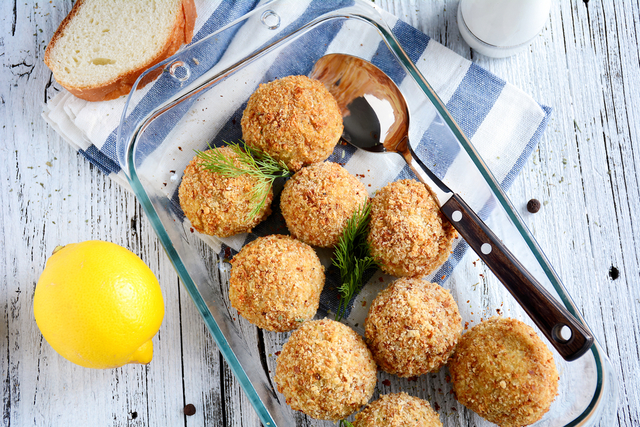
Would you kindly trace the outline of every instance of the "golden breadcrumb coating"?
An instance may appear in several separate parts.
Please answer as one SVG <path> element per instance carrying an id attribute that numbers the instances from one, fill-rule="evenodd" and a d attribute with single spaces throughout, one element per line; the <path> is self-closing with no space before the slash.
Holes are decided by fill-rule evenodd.
<path id="1" fill-rule="evenodd" d="M 546 413 L 557 394 L 559 377 L 552 354 L 533 329 L 519 320 L 495 316 L 477 325 L 464 334 L 449 363 L 449 368 L 454 392 L 459 402 L 489 421 L 504 427 L 517 427 L 531 424 L 537 421 Z"/>
<path id="2" fill-rule="evenodd" d="M 412 377 L 438 371 L 447 362 L 460 338 L 462 331 L 462 320 L 456 303 L 450 293 L 438 285 L 416 278 L 402 278 L 393 282 L 375 298 L 371 305 L 365 323 L 365 339 L 380 369 L 402 377 Z"/>
<path id="3" fill-rule="evenodd" d="M 401 392 L 384 395 L 375 401 L 367 405 L 368 406 L 355 416 L 354 427 L 443 427 L 438 415 L 432 408 L 428 401 Z"/>
<path id="4" fill-rule="evenodd" d="M 425 186 L 417 181 L 405 179 L 391 183 L 381 189 L 372 200 L 370 231 L 368 241 L 371 247 L 371 254 L 378 259 L 384 272 L 396 276 L 425 276 L 439 267 L 450 256 L 453 239 L 458 235 L 454 228 L 440 212 L 438 206 Z"/>
<path id="5" fill-rule="evenodd" d="M 250 146 L 267 153 L 276 159 L 284 161 L 291 169 L 295 171 L 306 165 L 327 159 L 341 137 L 343 130 L 342 117 L 336 101 L 321 82 L 304 76 L 288 76 L 259 86 L 250 98 L 241 120 L 243 139 Z"/>
<path id="6" fill-rule="evenodd" d="M 180 205 L 184 213 L 196 230 L 203 233 L 220 237 L 227 237 L 244 232 L 249 232 L 272 212 L 270 208 L 273 197 L 272 191 L 269 192 L 266 202 L 261 210 L 252 218 L 248 217 L 254 206 L 251 200 L 252 189 L 259 182 L 258 178 L 245 174 L 231 178 L 209 171 L 203 166 L 204 160 L 196 156 L 186 167 L 179 190 Z M 241 166 L 236 153 L 229 147 L 213 148 L 222 151 L 228 158 L 233 158 L 236 166 Z M 208 149 L 205 153 L 212 151 Z"/>
<path id="7" fill-rule="evenodd" d="M 233 307 L 237 309 L 241 316 L 257 326 L 271 331 L 284 332 L 297 328 L 306 320 L 312 319 L 318 309 L 320 294 L 323 288 L 325 279 L 324 268 L 314 250 L 309 246 L 288 236 L 278 235 L 263 236 L 244 246 L 231 262 L 229 297 Z"/>
<path id="8" fill-rule="evenodd" d="M 371 353 L 361 337 L 349 327 L 339 322 L 327 319 L 304 322 L 300 328 L 294 331 L 278 357 L 275 378 L 278 390 L 285 396 L 287 403 L 294 409 L 302 412 L 314 418 L 336 421 L 348 417 L 369 401 L 375 389 L 377 368 Z"/>
<path id="9" fill-rule="evenodd" d="M 297 172 L 285 185 L 281 195 L 280 205 L 284 219 L 290 232 L 293 236 L 310 245 L 321 247 L 332 247 L 337 243 L 348 221 L 359 207 L 363 206 L 368 199 L 368 195 L 365 186 L 354 176 L 350 174 L 340 165 L 330 162 L 321 162 L 304 168 Z"/>

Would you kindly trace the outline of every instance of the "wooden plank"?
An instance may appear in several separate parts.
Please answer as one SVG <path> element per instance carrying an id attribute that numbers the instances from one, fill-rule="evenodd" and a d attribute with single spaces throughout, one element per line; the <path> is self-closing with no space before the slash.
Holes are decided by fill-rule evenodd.
<path id="1" fill-rule="evenodd" d="M 44 47 L 73 2 L 0 2 L 2 61 L 0 101 L 0 178 L 4 187 L 0 192 L 1 241 L 0 342 L 4 425 L 259 425 L 258 421 L 166 257 L 136 199 L 87 163 L 39 118 L 43 102 L 59 89 L 42 63 Z M 620 383 L 620 404 L 616 419 L 602 421 L 601 426 L 631 427 L 640 424 L 640 353 L 640 256 L 638 252 L 640 196 L 638 161 L 640 154 L 640 111 L 634 106 L 640 98 L 639 1 L 612 2 L 607 0 L 553 2 L 549 22 L 527 52 L 501 61 L 475 55 L 461 39 L 456 24 L 457 1 L 388 0 L 375 2 L 432 36 L 436 40 L 521 88 L 540 102 L 554 108 L 552 119 L 540 145 L 512 186 L 509 195 L 559 273 L 573 298 L 610 356 Z M 96 371 L 74 366 L 57 355 L 42 338 L 33 320 L 32 299 L 36 281 L 54 245 L 94 238 L 114 241 L 138 253 L 159 277 L 166 303 L 165 320 L 154 342 L 154 361 L 147 367 L 129 365 L 116 370 Z M 439 402 L 445 426 L 469 425 L 478 419 L 448 397 L 437 395 L 446 383 L 444 372 L 428 378 L 424 390 L 411 382 L 397 382 L 380 373 L 377 394 L 406 388 L 415 394 Z M 450 286 L 461 287 L 477 282 L 492 304 L 501 298 L 499 286 L 482 265 L 474 266 L 468 256 Z M 276 355 L 288 334 L 262 333 L 269 368 L 274 372 Z M 543 209 L 535 215 L 526 212 L 525 203 L 533 196 L 543 201 Z M 333 425 L 298 415 L 298 426 Z M 243 325 L 243 329 L 256 345 L 260 337 L 252 326 Z M 187 417 L 181 412 L 187 402 L 196 405 L 196 415 Z M 615 266 L 621 274 L 614 281 L 608 272 Z M 478 308 L 465 306 L 467 313 Z"/>
<path id="2" fill-rule="evenodd" d="M 175 273 L 134 196 L 121 188 L 88 163 L 47 127 L 40 115 L 45 99 L 56 93 L 57 85 L 51 80 L 51 74 L 41 61 L 46 43 L 70 8 L 72 2 L 15 4 L 15 10 L 5 10 L 5 16 L 15 16 L 15 31 L 10 19 L 3 20 L 3 77 L 3 123 L 3 158 L 13 160 L 2 162 L 2 176 L 10 190 L 2 193 L 2 223 L 19 231 L 3 234 L 5 253 L 1 276 L 6 278 L 2 291 L 8 304 L 3 313 L 3 391 L 3 424 L 19 425 L 175 425 L 186 422 L 182 409 L 184 404 L 182 356 L 180 342 L 182 331 L 180 305 L 174 304 L 181 289 Z M 90 239 L 110 240 L 129 248 L 142 257 L 159 278 L 166 303 L 165 321 L 154 341 L 154 359 L 149 366 L 130 365 L 114 370 L 96 371 L 75 366 L 58 356 L 42 338 L 34 322 L 31 304 L 34 286 L 47 257 L 56 245 Z M 209 335 L 201 327 L 187 336 L 203 342 Z M 2 8 L 11 9 L 14 4 L 3 2 Z"/>
<path id="3" fill-rule="evenodd" d="M 532 47 L 533 58 L 529 73 L 519 65 L 489 61 L 481 64 L 514 83 L 523 82 L 523 89 L 544 103 L 554 107 L 554 117 L 538 150 L 514 185 L 511 193 L 517 205 L 524 207 L 527 197 L 537 197 L 545 203 L 541 214 L 531 215 L 524 214 L 536 236 L 563 278 L 568 289 L 609 354 L 619 379 L 626 377 L 628 372 L 637 370 L 638 308 L 637 273 L 630 277 L 623 273 L 615 282 L 607 274 L 613 265 L 621 271 L 637 272 L 637 246 L 634 241 L 633 214 L 638 208 L 637 194 L 637 184 L 622 183 L 623 175 L 635 181 L 637 177 L 633 157 L 623 153 L 631 149 L 638 134 L 636 129 L 619 132 L 613 125 L 624 127 L 635 120 L 625 120 L 628 104 L 626 100 L 617 101 L 619 94 L 638 91 L 638 70 L 625 74 L 623 80 L 609 79 L 610 74 L 622 76 L 620 58 L 628 55 L 637 64 L 636 36 L 627 32 L 634 26 L 619 27 L 613 32 L 606 16 L 620 14 L 612 2 L 562 3 L 552 8 L 551 18 L 546 29 Z M 638 419 L 638 393 L 622 385 L 619 425 L 634 425 Z M 631 17 L 635 9 L 637 21 L 637 4 L 623 7 Z M 623 325 L 629 335 L 618 342 L 622 334 L 617 325 Z"/>

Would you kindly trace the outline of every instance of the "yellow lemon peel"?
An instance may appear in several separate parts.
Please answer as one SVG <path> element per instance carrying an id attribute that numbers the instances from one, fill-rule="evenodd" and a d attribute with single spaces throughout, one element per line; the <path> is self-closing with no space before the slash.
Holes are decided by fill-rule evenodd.
<path id="1" fill-rule="evenodd" d="M 164 304 L 160 287 L 155 276 L 144 262 L 130 251 L 118 245 L 102 241 L 88 241 L 56 247 L 37 283 L 34 298 L 34 318 L 46 341 L 62 356 L 72 362 L 85 367 L 102 369 L 119 367 L 129 363 L 149 364 L 153 355 L 152 338 L 159 330 L 164 314 Z"/>

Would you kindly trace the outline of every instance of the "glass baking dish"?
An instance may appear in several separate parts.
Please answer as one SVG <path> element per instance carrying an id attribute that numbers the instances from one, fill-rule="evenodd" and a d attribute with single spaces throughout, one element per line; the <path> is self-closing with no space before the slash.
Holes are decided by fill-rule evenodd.
<path id="1" fill-rule="evenodd" d="M 328 53 L 339 52 L 370 59 L 391 77 L 404 93 L 413 118 L 410 131 L 410 141 L 435 141 L 418 152 L 448 186 L 460 194 L 539 281 L 578 318 L 584 321 L 546 258 L 487 167 L 403 49 L 374 6 L 364 2 L 312 2 L 310 6 L 294 0 L 275 0 L 262 6 L 186 48 L 145 73 L 164 70 L 147 96 L 133 90 L 127 101 L 118 132 L 118 159 L 166 252 L 229 365 L 265 426 L 292 426 L 303 416 L 291 410 L 274 388 L 272 377 L 277 353 L 288 335 L 259 331 L 238 316 L 227 299 L 229 265 L 227 259 L 255 236 L 286 232 L 274 200 L 274 213 L 251 234 L 221 240 L 195 233 L 179 207 L 177 192 L 184 169 L 197 150 L 241 139 L 240 119 L 244 105 L 259 83 L 292 74 L 309 74 L 316 60 Z M 617 408 L 616 378 L 599 343 L 577 361 L 565 362 L 551 347 L 560 373 L 559 396 L 537 426 L 591 426 L 614 419 Z M 533 325 L 507 291 L 495 279 L 480 283 L 454 266 L 458 263 L 475 263 L 473 256 L 462 257 L 466 244 L 458 242 L 449 263 L 429 278 L 449 289 L 458 303 L 463 320 L 471 326 L 497 311 Z M 440 413 L 444 426 L 491 425 L 454 401 L 445 368 L 438 373 L 407 380 L 380 373 L 376 394 L 403 390 L 429 400 Z M 377 188 L 408 173 L 400 156 L 364 153 L 339 144 L 329 160 L 341 163 L 352 173 L 360 176 L 372 195 Z M 357 298 L 348 317 L 342 320 L 361 333 L 369 301 L 394 278 L 376 272 Z M 334 425 L 329 422 L 307 420 L 305 425 Z M 320 250 L 321 259 L 329 266 L 330 253 Z M 318 316 L 327 314 L 326 303 Z"/>

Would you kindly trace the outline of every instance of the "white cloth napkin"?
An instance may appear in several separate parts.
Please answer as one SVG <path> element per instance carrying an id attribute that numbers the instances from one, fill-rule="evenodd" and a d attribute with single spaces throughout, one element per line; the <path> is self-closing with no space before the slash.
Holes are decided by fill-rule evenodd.
<path id="1" fill-rule="evenodd" d="M 508 188 L 537 144 L 547 124 L 551 110 L 540 105 L 527 94 L 448 49 L 391 14 L 380 11 L 384 19 L 404 49 L 436 92 L 465 134 L 471 141 L 503 189 Z M 115 137 L 127 97 L 105 102 L 89 102 L 78 99 L 63 90 L 46 104 L 43 117 L 60 135 L 99 168 L 123 186 L 130 188 L 118 160 Z M 221 1 L 195 0 L 198 16 L 196 23 L 194 41 L 199 40 L 256 7 L 258 1 Z M 320 8 L 326 9 L 329 2 L 318 0 L 292 2 L 280 25 L 284 28 L 305 14 L 309 14 Z M 371 191 L 379 188 L 380 184 L 401 177 L 403 161 L 399 156 L 384 169 L 394 176 L 377 172 L 368 177 Z M 333 51 L 342 44 L 367 42 L 364 37 L 359 38 L 349 31 L 348 23 L 327 42 L 326 53 Z M 457 244 L 453 256 L 430 279 L 441 284 L 461 258 L 466 248 L 465 244 Z M 233 54 L 233 43 L 259 43 L 261 38 L 253 27 L 249 34 L 241 28 L 231 40 L 225 54 Z M 223 243 L 237 252 L 249 236 L 241 235 L 222 240 L 201 236 L 218 251 Z M 346 152 L 347 169 L 353 172 L 370 164 L 366 152 Z M 141 105 L 154 96 L 155 81 L 135 94 L 132 102 Z M 200 149 L 206 148 L 205 134 L 200 135 L 187 130 L 183 137 L 193 147 Z M 429 141 L 418 136 L 419 141 L 412 137 L 417 154 L 429 157 Z M 454 167 L 458 159 L 453 155 L 437 173 L 445 177 L 461 168 Z M 218 110 L 219 120 L 228 121 L 240 106 L 231 106 L 226 114 Z M 337 298 L 330 292 L 324 300 L 330 310 Z M 167 189 L 167 195 L 170 199 L 179 182 L 172 182 Z M 375 64 L 377 43 L 371 45 L 371 59 Z M 169 164 L 156 166 L 166 171 L 177 168 Z M 192 157 L 193 151 L 186 149 L 181 155 Z M 247 99 L 254 88 L 248 84 Z M 290 74 L 296 73 L 295 65 L 291 63 L 292 68 Z M 345 1 L 335 0 L 336 4 L 344 5 Z M 411 92 L 404 95 L 411 98 Z M 288 67 L 286 63 L 278 66 Z"/>

